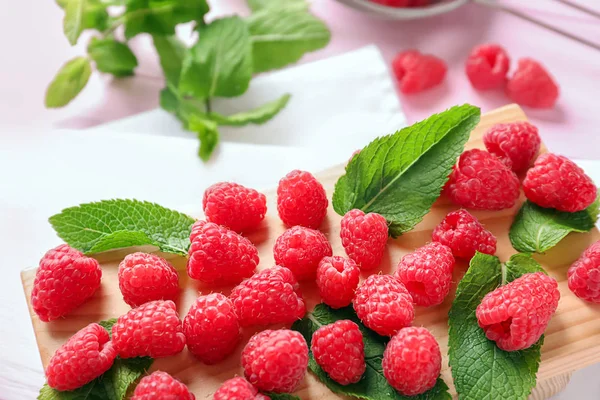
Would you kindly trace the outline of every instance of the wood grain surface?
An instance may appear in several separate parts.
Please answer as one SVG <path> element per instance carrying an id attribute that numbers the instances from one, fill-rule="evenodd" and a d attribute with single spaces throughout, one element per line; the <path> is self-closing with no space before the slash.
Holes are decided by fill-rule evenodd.
<path id="1" fill-rule="evenodd" d="M 566 278 L 567 269 L 586 247 L 600 238 L 599 230 L 595 229 L 590 234 L 571 234 L 546 254 L 534 256 L 559 283 L 561 298 L 558 309 L 547 330 L 538 377 L 538 386 L 532 395 L 534 399 L 546 398 L 563 388 L 568 381 L 570 372 L 600 361 L 600 307 L 591 306 L 578 299 L 568 290 Z M 124 314 L 130 309 L 122 300 L 117 283 L 117 267 L 123 256 L 141 248 L 112 251 L 94 256 L 101 262 L 103 270 L 102 287 L 92 300 L 76 310 L 65 319 L 48 323 L 41 322 L 33 312 L 29 300 L 36 269 L 22 271 L 21 277 L 43 365 L 46 366 L 54 351 L 78 330 L 90 323 Z M 207 366 L 194 359 L 186 350 L 176 356 L 155 361 L 152 368 L 167 371 L 186 383 L 199 399 L 209 398 L 223 380 L 242 374 L 239 357 L 243 344 L 234 354 L 219 365 Z M 425 218 L 410 232 L 388 242 L 388 248 L 379 272 L 391 274 L 403 255 L 430 241 L 432 230 L 446 214 L 457 208 L 441 198 Z M 451 376 L 447 363 L 447 343 L 448 339 L 447 314 L 453 298 L 451 294 L 442 305 L 430 308 L 417 307 L 414 325 L 428 327 L 438 340 L 444 355 L 442 376 L 454 394 Z M 274 264 L 272 252 L 274 241 L 285 229 L 276 213 L 275 190 L 267 192 L 269 212 L 261 227 L 247 237 L 258 247 L 261 261 L 258 269 L 268 268 Z M 507 233 L 520 204 L 513 208 L 497 212 L 473 212 L 479 219 L 498 239 L 497 254 L 503 262 L 516 252 L 511 246 Z M 186 258 L 163 254 L 171 261 L 180 274 L 180 284 L 183 289 L 178 304 L 180 315 L 184 316 L 197 295 L 218 291 L 228 294 L 232 287 L 211 288 L 189 279 L 185 271 Z M 493 124 L 527 119 L 522 110 L 513 104 L 485 114 L 479 125 L 473 132 L 466 148 L 483 148 L 482 136 L 486 129 Z M 313 374 L 307 373 L 306 378 L 295 394 L 304 399 L 340 398 L 314 378 Z M 329 237 L 335 255 L 345 255 L 339 236 L 340 218 L 330 206 L 327 218 L 321 229 Z M 331 199 L 336 180 L 343 172 L 343 165 L 317 174 Z M 303 282 L 302 289 L 310 310 L 319 300 L 315 284 Z M 460 280 L 468 265 L 460 261 L 455 268 L 454 285 Z M 244 342 L 256 331 L 246 328 Z M 157 250 L 149 247 L 141 250 L 152 251 Z M 281 171 L 282 176 L 289 171 Z"/>

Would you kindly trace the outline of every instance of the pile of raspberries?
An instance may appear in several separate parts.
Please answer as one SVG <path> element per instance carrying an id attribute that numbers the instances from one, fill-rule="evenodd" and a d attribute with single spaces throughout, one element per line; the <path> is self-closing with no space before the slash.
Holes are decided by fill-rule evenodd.
<path id="1" fill-rule="evenodd" d="M 166 260 L 154 254 L 134 253 L 124 257 L 118 268 L 118 283 L 124 301 L 133 308 L 114 323 L 110 337 L 107 330 L 94 322 L 81 330 L 55 352 L 46 369 L 48 385 L 60 391 L 77 389 L 109 370 L 116 357 L 125 358 L 145 356 L 156 358 L 173 356 L 186 348 L 203 364 L 217 364 L 233 353 L 241 342 L 243 328 L 292 323 L 304 317 L 307 311 L 299 281 L 315 281 L 322 301 L 334 309 L 351 305 L 364 325 L 380 335 L 391 337 L 382 359 L 382 370 L 390 385 L 405 396 L 417 395 L 433 388 L 440 373 L 442 357 L 436 338 L 424 327 L 411 327 L 417 306 L 432 307 L 443 303 L 450 291 L 456 259 L 470 260 L 477 251 L 492 255 L 496 252 L 496 237 L 467 210 L 499 210 L 515 207 L 522 188 L 527 198 L 537 205 L 567 212 L 582 211 L 595 200 L 597 189 L 588 176 L 569 159 L 549 152 L 538 157 L 540 139 L 537 128 L 526 121 L 492 126 L 482 138 L 487 151 L 476 149 L 463 152 L 451 173 L 442 195 L 461 208 L 446 215 L 432 233 L 431 242 L 403 256 L 393 274 L 372 273 L 381 266 L 388 240 L 388 224 L 381 214 L 353 209 L 344 214 L 338 229 L 346 255 L 334 255 L 328 238 L 319 228 L 323 226 L 329 204 L 324 188 L 310 172 L 294 170 L 281 179 L 277 191 L 277 212 L 287 230 L 273 243 L 274 266 L 256 272 L 260 256 L 254 244 L 244 235 L 262 225 L 267 209 L 266 196 L 253 189 L 223 181 L 208 188 L 202 201 L 206 219 L 197 221 L 191 228 L 187 276 L 208 286 L 235 285 L 229 296 L 216 292 L 199 296 L 181 320 L 175 304 L 180 293 L 179 272 Z M 357 324 L 347 319 L 319 327 L 309 344 L 301 334 L 290 329 L 262 330 L 246 343 L 240 358 L 245 377 L 231 377 L 214 394 L 214 399 L 266 399 L 267 392 L 292 393 L 305 376 L 310 352 L 329 377 L 343 386 L 360 381 L 366 369 L 363 336 Z M 556 280 L 542 273 L 529 273 L 486 295 L 475 312 L 481 329 L 504 351 L 518 351 L 529 347 L 539 339 L 556 309 L 560 297 Z M 93 296 L 100 286 L 102 271 L 97 261 L 64 244 L 49 251 L 41 260 L 32 291 L 32 306 L 42 322 L 63 318 Z M 600 241 L 589 248 L 568 272 L 569 287 L 580 298 L 600 304 Z M 134 391 L 133 400 L 170 398 L 194 399 L 187 386 L 160 370 L 143 378 Z"/>

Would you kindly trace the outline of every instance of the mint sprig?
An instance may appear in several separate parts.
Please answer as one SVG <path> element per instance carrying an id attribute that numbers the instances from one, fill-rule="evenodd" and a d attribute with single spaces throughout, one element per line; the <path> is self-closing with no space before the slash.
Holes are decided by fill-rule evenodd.
<path id="1" fill-rule="evenodd" d="M 480 108 L 469 105 L 454 107 L 401 130 L 393 134 L 376 139 L 360 151 L 347 165 L 345 173 L 336 183 L 333 198 L 333 207 L 338 214 L 343 215 L 348 211 L 356 208 L 368 212 L 375 212 L 384 216 L 388 222 L 390 235 L 394 237 L 412 229 L 427 213 L 439 195 L 457 158 L 462 152 L 471 132 L 480 120 Z"/>
<path id="2" fill-rule="evenodd" d="M 367 400 L 451 400 L 447 385 L 439 378 L 434 388 L 421 395 L 409 397 L 401 395 L 389 385 L 383 373 L 381 365 L 385 348 L 390 338 L 381 336 L 364 326 L 359 320 L 351 306 L 339 309 L 333 309 L 323 304 L 318 304 L 311 314 L 293 324 L 292 329 L 298 331 L 303 335 L 310 347 L 312 336 L 319 327 L 341 320 L 348 319 L 358 324 L 361 330 L 365 347 L 366 370 L 361 380 L 355 384 L 341 385 L 331 379 L 316 362 L 313 355 L 309 352 L 309 368 L 313 374 L 331 390 L 336 393 Z"/>
<path id="3" fill-rule="evenodd" d="M 524 274 L 543 271 L 539 264 L 528 254 L 515 254 L 506 264 L 501 264 L 498 257 L 477 253 L 470 262 L 470 267 L 458 286 L 455 299 L 449 312 L 449 361 L 456 389 L 460 399 L 470 400 L 491 399 L 526 399 L 536 383 L 536 374 L 539 367 L 543 337 L 533 346 L 525 350 L 514 352 L 507 352 L 499 349 L 493 341 L 489 341 L 478 324 L 475 312 L 477 307 L 486 294 Z"/>

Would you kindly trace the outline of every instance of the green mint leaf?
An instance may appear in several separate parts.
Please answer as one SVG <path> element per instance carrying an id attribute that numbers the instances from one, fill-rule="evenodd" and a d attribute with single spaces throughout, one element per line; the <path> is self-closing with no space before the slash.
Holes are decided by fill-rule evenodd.
<path id="1" fill-rule="evenodd" d="M 85 0 L 69 0 L 66 6 L 63 24 L 63 31 L 68 40 L 71 45 L 75 45 L 80 35 L 84 28 L 84 4 Z"/>
<path id="2" fill-rule="evenodd" d="M 95 29 L 99 31 L 104 31 L 108 26 L 109 15 L 106 9 L 107 5 L 100 0 L 83 0 L 82 29 Z M 66 8 L 70 0 L 56 0 L 56 2 L 62 9 Z M 74 21 L 72 19 L 69 24 Z M 68 29 L 72 29 L 70 25 Z"/>
<path id="3" fill-rule="evenodd" d="M 176 93 L 168 87 L 165 88 L 160 91 L 159 102 L 160 105 L 165 111 L 176 114 L 178 112 L 180 105 L 180 101 Z"/>
<path id="4" fill-rule="evenodd" d="M 153 203 L 134 200 L 116 199 L 84 204 L 65 209 L 61 213 L 51 216 L 49 220 L 59 237 L 73 247 L 85 253 L 94 253 L 119 248 L 141 245 L 154 245 L 164 252 L 186 255 L 189 244 L 189 235 L 194 219 L 184 214 L 166 208 Z"/>
<path id="5" fill-rule="evenodd" d="M 237 126 L 243 126 L 251 123 L 254 124 L 262 124 L 270 120 L 286 106 L 291 96 L 292 95 L 287 94 L 271 102 L 265 104 L 255 109 L 248 111 L 226 116 L 213 112 L 209 114 L 210 119 L 211 119 L 220 125 Z"/>
<path id="6" fill-rule="evenodd" d="M 243 20 L 235 16 L 216 20 L 208 25 L 199 27 L 199 38 L 196 44 L 188 51 L 184 60 L 179 85 L 180 94 L 193 96 L 199 99 L 207 99 L 214 96 L 227 97 L 234 97 L 243 94 L 248 88 L 252 75 L 252 59 L 251 46 L 247 27 Z"/>
<path id="7" fill-rule="evenodd" d="M 458 285 L 455 299 L 449 312 L 449 361 L 456 389 L 461 399 L 469 400 L 492 399 L 526 399 L 536 383 L 536 374 L 539 366 L 541 349 L 543 339 L 528 349 L 516 352 L 506 352 L 499 349 L 494 342 L 487 339 L 484 332 L 478 325 L 475 312 L 477 307 L 486 294 L 526 273 L 543 271 L 539 265 L 530 255 L 522 254 L 515 255 L 503 266 L 497 257 L 478 253 L 471 260 L 469 269 Z"/>
<path id="8" fill-rule="evenodd" d="M 333 206 L 336 212 L 341 215 L 354 208 L 361 209 L 365 212 L 375 212 L 384 216 L 388 222 L 390 235 L 394 237 L 413 228 L 427 213 L 439 195 L 457 158 L 462 152 L 471 132 L 480 120 L 480 109 L 470 105 L 463 105 L 452 108 L 390 135 L 376 139 L 368 145 L 346 165 L 346 173 L 337 181 L 333 197 Z"/>
<path id="9" fill-rule="evenodd" d="M 168 86 L 169 86 L 176 90 L 179 84 L 179 79 L 181 72 L 183 60 L 187 50 L 186 46 L 175 36 L 165 36 L 153 35 L 153 42 L 159 56 L 160 63 Z"/>
<path id="10" fill-rule="evenodd" d="M 215 122 L 202 118 L 196 114 L 192 114 L 189 119 L 188 125 L 188 129 L 197 133 L 200 143 L 198 154 L 203 161 L 207 162 L 219 142 L 219 133 Z"/>
<path id="11" fill-rule="evenodd" d="M 594 227 L 598 219 L 600 204 L 600 196 L 595 202 L 586 209 L 582 211 L 572 213 L 564 212 L 553 209 L 543 208 L 529 201 L 526 201 L 515 218 L 510 230 L 509 235 L 512 245 L 517 250 L 523 252 L 530 252 L 543 253 L 556 245 L 571 232 L 588 232 Z"/>
<path id="12" fill-rule="evenodd" d="M 124 15 L 125 23 L 125 34 L 126 38 L 131 38 L 138 34 L 143 32 L 157 35 L 173 35 L 175 32 L 175 26 L 181 23 L 193 21 L 203 21 L 204 16 L 210 8 L 205 0 L 126 0 L 126 11 Z"/>
<path id="13" fill-rule="evenodd" d="M 109 73 L 119 77 L 131 75 L 138 64 L 136 57 L 130 49 L 127 44 L 118 41 L 112 38 L 100 39 L 96 38 L 92 38 L 87 49 L 89 55 L 96 65 L 96 69 L 102 72 Z"/>
<path id="14" fill-rule="evenodd" d="M 149 357 L 138 357 L 140 358 L 122 359 L 118 357 L 112 367 L 102 377 L 101 381 L 108 396 L 108 400 L 121 400 L 125 399 L 130 387 L 135 383 L 146 373 L 153 363 L 153 359 Z"/>
<path id="15" fill-rule="evenodd" d="M 103 385 L 99 384 L 99 378 L 74 391 L 59 391 L 52 388 L 45 384 L 41 389 L 37 399 L 40 400 L 106 400 L 108 397 L 104 388 Z"/>
<path id="16" fill-rule="evenodd" d="M 277 69 L 296 62 L 306 53 L 320 49 L 326 46 L 329 42 L 331 34 L 326 25 L 308 12 L 302 2 L 293 2 L 300 5 L 292 6 L 288 5 L 277 7 L 267 7 L 249 17 L 247 21 L 252 43 L 253 69 L 256 73 Z"/>
<path id="17" fill-rule="evenodd" d="M 265 8 L 274 7 L 281 7 L 281 0 L 247 0 L 248 5 L 252 11 L 258 11 Z M 302 5 L 308 9 L 308 3 L 304 0 L 286 0 L 286 6 L 298 6 Z"/>
<path id="18" fill-rule="evenodd" d="M 108 332 L 110 337 L 112 338 L 112 326 L 117 322 L 117 318 L 113 318 L 111 319 L 105 320 L 98 322 L 98 324 L 105 328 Z"/>
<path id="19" fill-rule="evenodd" d="M 319 366 L 310 352 L 309 355 L 309 368 L 313 374 L 331 390 L 336 393 L 368 400 L 451 400 L 446 383 L 439 377 L 436 386 L 426 393 L 412 397 L 407 397 L 400 394 L 391 387 L 384 376 L 381 365 L 383 354 L 389 338 L 381 336 L 364 326 L 359 320 L 351 306 L 335 310 L 323 304 L 318 304 L 311 314 L 293 324 L 292 329 L 301 333 L 310 346 L 312 336 L 319 327 L 332 323 L 339 320 L 348 319 L 356 323 L 362 331 L 365 348 L 365 358 L 367 366 L 365 373 L 360 381 L 354 384 L 346 385 L 341 385 L 331 379 Z"/>
<path id="20" fill-rule="evenodd" d="M 45 105 L 49 108 L 54 108 L 63 107 L 76 97 L 86 85 L 91 74 L 91 66 L 89 60 L 84 57 L 77 57 L 64 64 L 58 72 L 53 80 L 48 87 L 45 96 Z"/>
<path id="21" fill-rule="evenodd" d="M 274 393 L 272 392 L 270 393 L 266 393 L 270 400 L 301 400 L 299 397 L 291 394 Z"/>

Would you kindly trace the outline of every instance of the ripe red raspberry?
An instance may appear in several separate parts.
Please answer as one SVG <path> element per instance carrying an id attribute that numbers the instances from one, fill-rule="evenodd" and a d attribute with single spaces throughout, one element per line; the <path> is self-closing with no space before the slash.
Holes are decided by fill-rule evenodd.
<path id="1" fill-rule="evenodd" d="M 57 350 L 50 360 L 45 372 L 49 386 L 60 391 L 67 391 L 74 390 L 90 382 L 111 368 L 117 354 L 109 337 L 108 331 L 96 323 L 92 323 L 79 331 Z"/>
<path id="2" fill-rule="evenodd" d="M 389 342 L 384 353 L 382 364 L 383 372 L 389 384 L 405 396 L 412 396 L 423 393 L 434 387 L 441 370 L 441 354 L 439 346 L 434 336 L 426 329 L 422 327 L 407 327 L 399 331 Z"/>
<path id="3" fill-rule="evenodd" d="M 153 254 L 137 252 L 132 254 L 127 255 L 119 265 L 118 274 L 119 286 L 125 302 L 132 307 L 136 307 L 147 302 L 155 300 L 175 300 L 179 292 L 179 285 L 177 272 L 169 262 L 163 258 Z"/>
<path id="4" fill-rule="evenodd" d="M 293 392 L 304 377 L 308 364 L 308 346 L 303 336 L 298 332 L 286 329 L 266 330 L 252 336 L 242 352 L 241 362 L 246 379 L 260 390 L 268 392 L 287 393 Z"/>
<path id="5" fill-rule="evenodd" d="M 400 262 L 394 276 L 403 283 L 411 295 L 415 304 L 426 307 L 441 304 L 448 294 L 450 289 L 455 261 L 450 248 L 437 242 L 432 242 L 404 256 Z"/>
<path id="6" fill-rule="evenodd" d="M 583 210 L 593 203 L 597 195 L 597 189 L 590 177 L 586 175 L 584 171 L 573 162 L 565 157 L 550 153 L 539 156 L 533 167 L 529 169 L 523 183 L 524 192 L 528 199 L 539 206 L 547 208 L 554 208 L 561 211 L 574 212 Z"/>
<path id="7" fill-rule="evenodd" d="M 183 320 L 183 331 L 185 335 L 188 348 L 198 359 L 207 364 L 214 364 L 224 359 L 234 351 L 241 338 L 239 322 L 232 303 L 227 297 L 219 293 L 214 293 L 198 297 Z"/>
<path id="8" fill-rule="evenodd" d="M 127 358 L 147 356 L 155 358 L 165 357 L 177 354 L 182 351 L 185 345 L 185 336 L 176 309 L 175 302 L 158 300 L 146 303 L 131 310 L 127 314 L 120 316 L 112 328 L 112 340 L 120 358 Z"/>
<path id="9" fill-rule="evenodd" d="M 506 93 L 510 99 L 519 104 L 535 108 L 552 108 L 556 102 L 559 95 L 559 87 L 545 68 L 537 62 L 528 58 L 519 60 L 517 69 L 513 75 L 509 80 L 506 87 Z"/>
<path id="10" fill-rule="evenodd" d="M 353 259 L 361 270 L 370 270 L 379 266 L 381 262 L 385 249 L 388 237 L 388 229 L 387 222 L 384 217 L 376 213 L 371 213 L 365 214 L 362 210 L 354 209 L 347 212 L 341 220 L 341 227 L 340 234 L 343 246 L 348 256 Z"/>
<path id="11" fill-rule="evenodd" d="M 338 256 L 324 257 L 318 265 L 316 281 L 322 301 L 326 304 L 335 309 L 347 306 L 352 302 L 359 280 L 359 269 L 356 264 L 352 259 L 348 259 Z"/>
<path id="12" fill-rule="evenodd" d="M 484 331 L 488 339 L 495 341 L 499 348 L 506 351 L 515 351 L 528 348 L 538 341 L 545 330 L 552 316 L 556 310 L 560 296 L 557 281 L 541 272 L 526 274 L 515 280 L 494 290 L 486 295 L 476 310 L 476 315 L 479 325 Z"/>
<path id="13" fill-rule="evenodd" d="M 322 258 L 328 256 L 332 256 L 332 248 L 325 235 L 320 231 L 300 226 L 295 226 L 285 231 L 282 235 L 277 238 L 273 251 L 275 261 L 277 265 L 284 266 L 292 271 L 297 280 L 315 279 L 316 274 L 316 270 Z"/>
<path id="14" fill-rule="evenodd" d="M 496 156 L 508 167 L 517 172 L 523 171 L 530 167 L 537 155 L 540 147 L 541 141 L 537 128 L 528 122 L 512 122 L 514 123 L 498 124 L 491 127 L 485 134 L 483 139 L 486 149 L 492 154 Z"/>
<path id="15" fill-rule="evenodd" d="M 410 325 L 414 317 L 414 309 L 413 300 L 410 294 L 403 284 L 391 275 L 371 275 L 359 286 L 356 292 L 353 305 L 357 315 L 366 326 L 381 335 L 387 336 L 391 336 L 398 332 L 403 327 Z"/>
<path id="16" fill-rule="evenodd" d="M 252 276 L 259 262 L 259 256 L 256 247 L 246 238 L 226 228 L 213 223 L 202 221 L 198 221 L 193 225 L 190 237 L 191 245 L 188 251 L 189 258 L 187 266 L 188 276 L 206 283 L 219 285 L 226 284 L 237 284 L 245 278 Z"/>
<path id="17" fill-rule="evenodd" d="M 445 188 L 445 192 L 454 203 L 462 207 L 483 210 L 500 210 L 514 206 L 519 196 L 519 188 L 520 184 L 516 174 L 496 157 L 486 151 L 478 149 L 473 149 L 465 152 L 461 155 L 450 176 Z"/>
<path id="18" fill-rule="evenodd" d="M 299 225 L 315 229 L 319 228 L 323 221 L 327 213 L 328 201 L 325 191 L 323 187 L 311 173 L 303 171 L 293 170 L 280 180 L 277 191 L 277 207 L 279 215 L 284 224 L 289 227 Z"/>
<path id="19" fill-rule="evenodd" d="M 207 221 L 222 225 L 238 233 L 251 230 L 259 225 L 264 218 L 267 210 L 265 195 L 254 190 L 235 183 L 227 182 L 221 182 L 211 186 L 205 191 L 203 199 L 203 208 Z"/>
<path id="20" fill-rule="evenodd" d="M 357 324 L 349 320 L 339 320 L 334 323 L 320 327 L 313 335 L 311 342 L 311 350 L 317 363 L 329 376 L 333 380 L 342 385 L 346 385 L 358 382 L 364 373 L 366 368 L 364 350 L 363 336 Z"/>
<path id="21" fill-rule="evenodd" d="M 248 400 L 269 399 L 266 396 L 259 394 L 257 388 L 255 387 L 242 377 L 235 377 L 224 382 L 217 391 L 213 394 L 213 400 Z"/>
<path id="22" fill-rule="evenodd" d="M 161 371 L 157 371 L 147 376 L 143 377 L 137 385 L 130 400 L 195 400 L 195 397 L 184 384 L 167 373 Z"/>
<path id="23" fill-rule="evenodd" d="M 234 305 L 241 326 L 260 325 L 267 325 L 279 323 L 292 323 L 299 319 L 303 318 L 306 312 L 306 307 L 300 291 L 299 285 L 293 274 L 289 269 L 279 266 L 275 266 L 257 273 L 234 288 L 230 294 L 230 298 Z"/>
<path id="24" fill-rule="evenodd" d="M 99 263 L 95 259 L 85 256 L 80 252 L 64 244 L 48 251 L 40 261 L 34 282 L 31 297 L 31 303 L 35 312 L 43 322 L 48 322 L 63 317 L 84 303 L 93 296 L 100 286 L 102 273 Z"/>
<path id="25" fill-rule="evenodd" d="M 416 50 L 408 50 L 397 55 L 392 62 L 392 69 L 399 83 L 400 89 L 403 93 L 407 94 L 416 93 L 433 87 L 438 85 L 444 80 L 447 69 L 446 63 L 442 60 L 432 55 L 422 54 Z"/>
<path id="26" fill-rule="evenodd" d="M 568 285 L 570 290 L 578 297 L 584 300 L 596 303 L 600 303 L 600 240 L 591 245 L 572 266 L 568 269 Z"/>
<path id="27" fill-rule="evenodd" d="M 476 251 L 487 254 L 493 255 L 496 250 L 496 238 L 490 231 L 486 230 L 480 222 L 472 215 L 468 211 L 460 209 L 449 213 L 433 231 L 432 236 L 433 240 L 449 247 L 455 257 L 469 260 L 475 255 Z"/>
<path id="28" fill-rule="evenodd" d="M 468 78 L 475 89 L 484 90 L 494 89 L 504 85 L 509 67 L 510 61 L 505 49 L 498 45 L 494 44 L 484 44 L 475 47 L 471 52 L 466 62 L 465 70 Z"/>

